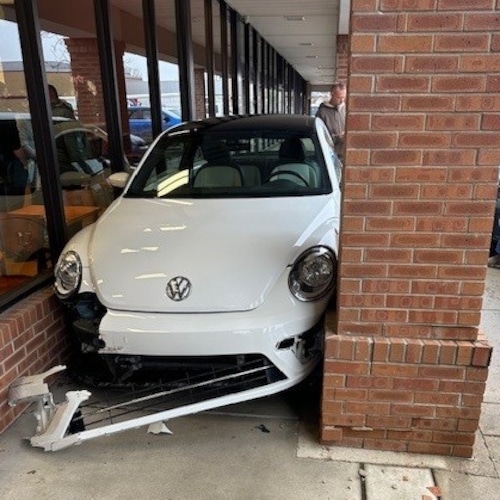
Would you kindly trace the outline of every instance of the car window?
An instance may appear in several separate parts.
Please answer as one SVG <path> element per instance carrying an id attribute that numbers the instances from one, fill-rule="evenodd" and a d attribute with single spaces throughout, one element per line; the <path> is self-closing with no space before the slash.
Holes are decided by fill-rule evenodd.
<path id="1" fill-rule="evenodd" d="M 163 135 L 149 153 L 124 196 L 170 198 L 225 197 L 230 198 L 319 195 L 331 192 L 331 183 L 325 163 L 322 148 L 316 137 L 278 131 L 247 131 L 235 133 L 191 133 L 181 132 Z"/>
<path id="2" fill-rule="evenodd" d="M 168 109 L 167 112 L 171 118 L 178 119 L 179 121 L 181 120 L 181 116 L 180 116 L 179 112 L 175 111 L 171 109 Z"/>
<path id="3" fill-rule="evenodd" d="M 184 175 L 189 175 L 189 169 L 183 167 L 183 158 L 190 144 L 190 142 L 182 139 L 169 141 L 161 148 L 156 148 L 148 155 L 145 167 L 138 172 L 136 179 L 128 193 L 129 195 L 145 197 L 160 197 L 164 196 L 176 186 L 176 182 Z"/>

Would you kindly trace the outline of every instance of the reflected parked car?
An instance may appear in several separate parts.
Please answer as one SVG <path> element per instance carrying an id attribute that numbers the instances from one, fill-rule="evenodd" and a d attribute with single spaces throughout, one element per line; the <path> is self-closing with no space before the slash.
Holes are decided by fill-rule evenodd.
<path id="1" fill-rule="evenodd" d="M 161 379 L 183 387 L 216 385 L 218 392 L 203 396 L 204 409 L 272 394 L 295 385 L 308 376 L 322 357 L 325 313 L 336 286 L 340 203 L 340 166 L 328 131 L 322 120 L 300 115 L 270 115 L 208 119 L 182 124 L 161 134 L 132 174 L 116 173 L 109 177 L 110 184 L 124 190 L 98 220 L 72 238 L 63 251 L 55 268 L 55 291 L 71 313 L 72 335 L 81 352 L 79 372 L 105 383 L 131 383 L 149 371 L 161 374 Z"/>
<path id="2" fill-rule="evenodd" d="M 130 133 L 143 139 L 148 143 L 152 142 L 153 138 L 152 133 L 152 126 L 151 111 L 150 107 L 140 106 L 131 106 L 128 108 Z M 162 131 L 174 125 L 181 123 L 181 118 L 174 111 L 167 109 L 162 109 Z"/>

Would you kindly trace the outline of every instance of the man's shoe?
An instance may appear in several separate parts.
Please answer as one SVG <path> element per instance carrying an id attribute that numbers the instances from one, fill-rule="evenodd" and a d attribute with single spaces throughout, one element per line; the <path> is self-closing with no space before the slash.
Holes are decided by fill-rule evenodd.
<path id="1" fill-rule="evenodd" d="M 488 267 L 500 269 L 500 255 L 494 255 L 488 259 L 488 264 L 487 262 Z"/>

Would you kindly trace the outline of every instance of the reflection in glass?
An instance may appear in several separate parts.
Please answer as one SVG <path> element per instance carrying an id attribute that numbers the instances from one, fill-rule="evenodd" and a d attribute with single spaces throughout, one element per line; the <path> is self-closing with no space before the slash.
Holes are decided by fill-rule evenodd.
<path id="1" fill-rule="evenodd" d="M 3 7 L 0 11 L 0 38 L 2 42 L 0 49 L 0 302 L 3 295 L 28 282 L 52 267 L 44 211 L 38 216 L 25 211 L 33 203 L 32 198 L 41 188 L 37 174 L 35 143 L 31 125 L 19 36 L 13 5 Z"/>

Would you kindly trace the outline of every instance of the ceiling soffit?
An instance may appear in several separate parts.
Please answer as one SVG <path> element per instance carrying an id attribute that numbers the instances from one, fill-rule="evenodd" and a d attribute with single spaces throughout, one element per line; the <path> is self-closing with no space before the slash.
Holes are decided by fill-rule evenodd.
<path id="1" fill-rule="evenodd" d="M 351 0 L 227 0 L 227 5 L 238 13 L 244 21 L 248 23 L 314 88 L 328 86 L 336 78 L 336 42 L 338 34 L 348 33 L 348 20 Z M 191 0 L 192 30 L 193 43 L 199 46 L 205 46 L 204 0 Z M 156 1 L 155 8 L 158 27 L 175 32 L 175 1 Z M 113 0 L 112 4 L 118 9 L 129 13 L 138 18 L 142 18 L 142 2 L 135 0 Z M 215 52 L 220 52 L 220 29 L 219 2 L 213 0 L 213 23 Z"/>

